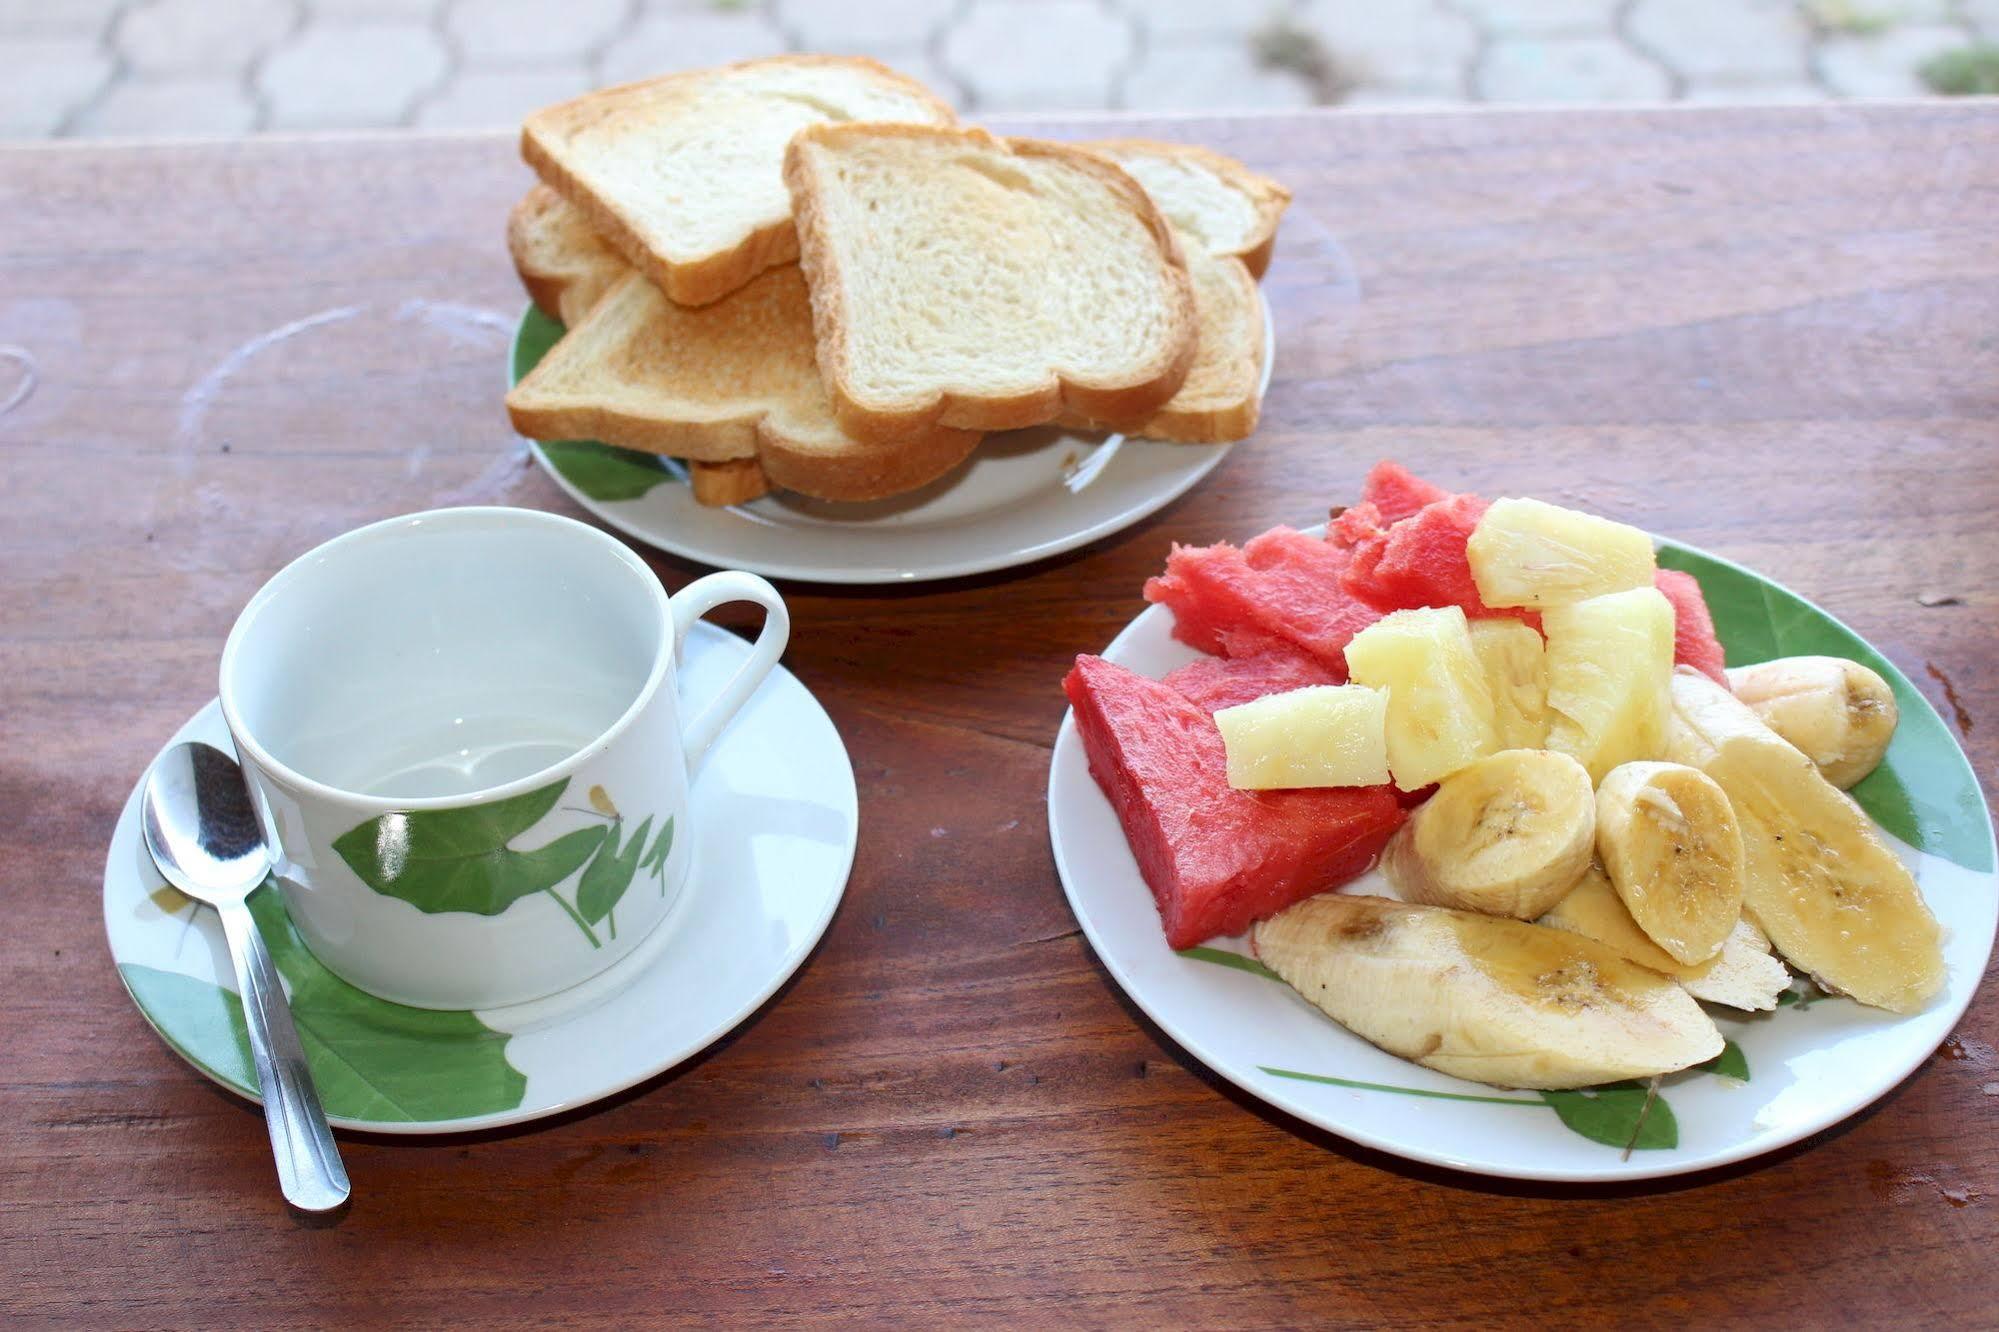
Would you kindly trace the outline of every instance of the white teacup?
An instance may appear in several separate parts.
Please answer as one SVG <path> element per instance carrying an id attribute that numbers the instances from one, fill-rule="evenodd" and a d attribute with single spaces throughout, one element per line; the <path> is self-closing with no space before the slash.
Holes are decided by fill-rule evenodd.
<path id="1" fill-rule="evenodd" d="M 493 1007 L 547 996 L 591 978 L 630 953 L 667 914 L 687 874 L 694 831 L 688 820 L 688 774 L 778 660 L 788 641 L 787 607 L 766 580 L 740 571 L 707 575 L 669 599 L 646 564 L 617 540 L 566 517 L 520 508 L 459 508 L 395 518 L 346 533 L 290 563 L 258 592 L 237 620 L 222 653 L 220 703 L 279 862 L 286 907 L 304 940 L 325 965 L 365 991 L 412 1006 L 455 1009 Z M 748 660 L 720 695 L 683 729 L 674 678 L 678 646 L 693 623 L 720 603 L 758 602 L 768 614 Z"/>

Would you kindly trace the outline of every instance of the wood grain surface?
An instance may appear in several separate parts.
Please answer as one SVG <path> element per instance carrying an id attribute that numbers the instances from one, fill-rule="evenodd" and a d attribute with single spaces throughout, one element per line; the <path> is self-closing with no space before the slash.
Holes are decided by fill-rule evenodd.
<path id="1" fill-rule="evenodd" d="M 506 136 L 379 137 L 0 150 L 0 490 L 0 968 L 0 1317 L 117 1325 L 627 1324 L 647 1320 L 1049 1323 L 1990 1324 L 1999 1305 L 1999 995 L 1987 990 L 1948 1047 L 1876 1107 L 1806 1145 L 1712 1175 L 1615 1190 L 1506 1184 L 1411 1167 L 1304 1127 L 1221 1084 L 1154 1030 L 1115 987 L 1076 930 L 1049 858 L 1042 796 L 1065 666 L 1141 610 L 1138 587 L 1169 547 L 1318 520 L 1384 454 L 1452 486 L 1571 501 L 1749 563 L 1835 611 L 1904 667 L 1958 729 L 1989 791 L 1999 770 L 1999 224 L 1999 106 L 1970 102 L 1888 107 L 1069 121 L 1035 125 L 1058 136 L 1157 133 L 1235 152 L 1297 191 L 1268 280 L 1280 348 L 1262 430 L 1193 493 L 1150 521 L 1075 554 L 1002 575 L 886 592 L 787 587 L 796 626 L 788 662 L 841 726 L 859 771 L 863 833 L 848 895 L 825 941 L 782 995 L 709 1053 L 598 1108 L 523 1130 L 430 1141 L 343 1135 L 358 1201 L 334 1226 L 302 1226 L 279 1203 L 260 1115 L 191 1071 L 147 1030 L 108 962 L 99 903 L 104 849 L 119 808 L 161 741 L 214 694 L 219 646 L 243 601 L 285 560 L 360 522 L 450 502 L 574 509 L 526 460 L 500 409 L 505 341 L 523 301 L 501 245 L 505 210 L 529 181 Z M 669 587 L 700 570 L 654 556 Z"/>

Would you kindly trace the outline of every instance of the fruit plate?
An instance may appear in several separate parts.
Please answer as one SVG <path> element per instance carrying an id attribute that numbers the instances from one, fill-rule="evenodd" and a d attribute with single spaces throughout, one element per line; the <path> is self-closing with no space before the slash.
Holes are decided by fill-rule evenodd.
<path id="1" fill-rule="evenodd" d="M 1180 496 L 1218 466 L 1232 446 L 1169 443 L 1045 428 L 990 435 L 965 464 L 915 492 L 875 502 L 834 504 L 782 492 L 727 509 L 704 506 L 694 500 L 681 462 L 586 441 L 529 444 L 536 461 L 577 504 L 624 534 L 690 560 L 774 577 L 833 584 L 889 584 L 952 577 L 1018 566 L 1086 544 L 1141 520 Z M 563 326 L 529 305 L 516 331 L 510 358 L 511 382 L 518 382 L 560 338 Z M 1268 391 L 1276 337 L 1267 302 L 1262 304 L 1266 353 L 1261 390 Z"/>
<path id="2" fill-rule="evenodd" d="M 1848 656 L 1879 671 L 1895 690 L 1903 717 L 1884 763 L 1851 792 L 1911 867 L 1945 931 L 1946 989 L 1919 1015 L 1898 1016 L 1797 987 L 1795 999 L 1762 1016 L 1711 1009 L 1729 1044 L 1712 1067 L 1669 1075 L 1648 1110 L 1643 1087 L 1552 1093 L 1504 1090 L 1454 1079 L 1379 1051 L 1323 1015 L 1250 958 L 1243 939 L 1221 939 L 1176 954 L 1165 942 L 1159 917 L 1111 806 L 1092 779 L 1072 715 L 1061 723 L 1051 765 L 1048 800 L 1053 853 L 1072 909 L 1104 965 L 1139 1006 L 1193 1057 L 1253 1095 L 1298 1118 L 1370 1148 L 1437 1166 L 1508 1178 L 1584 1182 L 1657 1178 L 1717 1167 L 1772 1151 L 1839 1123 L 1900 1084 L 1938 1047 L 1966 1008 L 1985 970 L 1998 918 L 1992 822 L 1969 763 L 1934 709 L 1880 653 L 1820 608 L 1745 568 L 1678 544 L 1659 542 L 1659 564 L 1691 572 L 1702 585 L 1731 666 L 1800 654 Z M 1101 655 L 1154 679 L 1200 655 L 1171 637 L 1172 614 L 1156 605 L 1133 620 Z M 1390 895 L 1377 871 L 1347 889 Z"/>

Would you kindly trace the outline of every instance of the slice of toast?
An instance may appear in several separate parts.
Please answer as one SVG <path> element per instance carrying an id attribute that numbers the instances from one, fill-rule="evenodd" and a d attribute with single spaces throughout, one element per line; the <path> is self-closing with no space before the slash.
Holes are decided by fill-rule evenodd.
<path id="1" fill-rule="evenodd" d="M 1284 186 L 1225 155 L 1198 146 L 1143 139 L 1113 139 L 1082 145 L 1111 158 L 1138 180 L 1183 238 L 1212 254 L 1239 258 L 1257 279 L 1268 269 L 1278 223 L 1292 196 Z"/>
<path id="2" fill-rule="evenodd" d="M 752 60 L 605 89 L 538 111 L 522 125 L 521 154 L 544 181 L 587 214 L 593 227 L 622 255 L 674 301 L 697 306 L 719 299 L 763 271 L 798 257 L 792 210 L 781 173 L 786 144 L 803 127 L 830 121 L 865 120 L 951 124 L 955 113 L 923 86 L 872 60 L 855 57 L 786 56 Z"/>
<path id="3" fill-rule="evenodd" d="M 812 302 L 820 368 L 842 426 L 862 439 L 891 439 L 940 425 L 985 431 L 1033 426 L 1069 411 L 1116 427 L 1142 424 L 1180 388 L 1195 355 L 1195 314 L 1190 279 L 1166 221 L 1136 181 L 1105 158 L 1069 145 L 995 137 L 976 129 L 864 124 L 812 126 L 792 139 L 785 165 Z"/>
<path id="4" fill-rule="evenodd" d="M 509 251 L 531 300 L 538 308 L 567 327 L 577 326 L 597 300 L 631 269 L 598 234 L 585 215 L 544 184 L 534 185 L 510 213 L 507 232 Z"/>
<path id="5" fill-rule="evenodd" d="M 673 304 L 638 272 L 625 275 L 506 397 L 509 414 L 518 432 L 537 440 L 586 439 L 708 463 L 739 464 L 703 480 L 711 494 L 730 480 L 740 488 L 753 460 L 774 484 L 833 501 L 876 499 L 913 489 L 949 470 L 969 454 L 980 438 L 975 432 L 937 428 L 886 446 L 861 443 L 839 429 L 816 369 L 806 283 L 795 264 L 765 273 L 726 299 L 699 308 Z"/>
<path id="6" fill-rule="evenodd" d="M 1082 145 L 1113 158 L 1141 183 L 1167 217 L 1177 235 L 1193 281 L 1199 330 L 1196 360 L 1180 390 L 1147 421 L 1129 431 L 1143 438 L 1195 443 L 1234 441 L 1252 434 L 1259 420 L 1266 338 L 1254 280 L 1268 264 L 1278 221 L 1290 197 L 1281 185 L 1220 154 L 1196 146 L 1126 138 Z M 1068 413 L 1063 424 L 1088 427 L 1095 423 Z"/>

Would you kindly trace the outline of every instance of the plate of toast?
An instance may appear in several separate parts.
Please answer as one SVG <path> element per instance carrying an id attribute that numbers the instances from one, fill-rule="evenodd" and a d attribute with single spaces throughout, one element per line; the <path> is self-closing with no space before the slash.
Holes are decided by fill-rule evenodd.
<path id="1" fill-rule="evenodd" d="M 888 583 L 987 572 L 1070 550 L 1146 517 L 1194 485 L 1255 430 L 1274 355 L 1271 320 L 1259 288 L 1289 191 L 1230 158 L 1193 145 L 1130 139 L 1075 144 L 999 136 L 959 123 L 948 106 L 917 83 L 861 57 L 778 57 L 677 74 L 592 93 L 529 116 L 521 152 L 540 179 L 509 217 L 508 247 L 531 301 L 514 339 L 507 411 L 539 462 L 576 502 L 624 533 L 692 560 L 814 582 Z"/>

